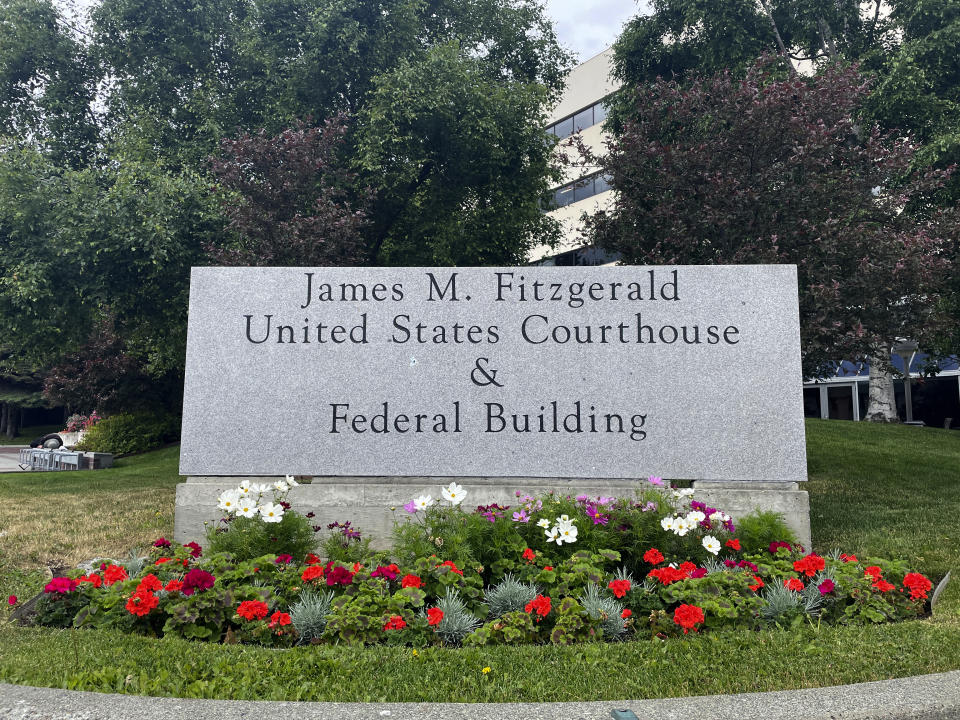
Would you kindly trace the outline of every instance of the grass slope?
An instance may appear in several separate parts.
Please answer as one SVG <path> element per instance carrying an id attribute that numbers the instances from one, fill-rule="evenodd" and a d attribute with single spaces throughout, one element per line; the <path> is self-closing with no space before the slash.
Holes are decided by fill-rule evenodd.
<path id="1" fill-rule="evenodd" d="M 100 631 L 61 631 L 0 627 L 0 681 L 98 691 L 197 697 L 357 701 L 543 701 L 643 698 L 799 688 L 859 682 L 960 668 L 960 578 L 946 591 L 934 617 L 921 621 L 873 627 L 828 628 L 809 625 L 795 631 L 716 632 L 668 642 L 640 641 L 611 645 L 553 646 L 459 650 L 376 647 L 361 650 L 336 647 L 314 647 L 278 650 L 153 639 Z M 838 547 L 865 557 L 883 555 L 910 558 L 917 568 L 938 579 L 950 568 L 960 568 L 960 529 L 953 519 L 960 514 L 960 432 L 824 421 L 807 422 L 812 530 L 818 551 Z M 0 585 L 4 592 L 34 593 L 45 557 L 63 560 L 117 553 L 171 531 L 176 467 L 176 448 L 124 460 L 115 469 L 95 473 L 16 476 L 18 483 L 0 476 L 0 531 L 7 532 L 0 554 Z"/>

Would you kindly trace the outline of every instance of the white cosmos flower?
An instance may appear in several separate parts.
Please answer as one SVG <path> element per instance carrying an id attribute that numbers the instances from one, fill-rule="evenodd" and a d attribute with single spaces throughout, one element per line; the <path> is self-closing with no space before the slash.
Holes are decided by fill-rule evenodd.
<path id="1" fill-rule="evenodd" d="M 721 545 L 718 539 L 710 535 L 708 535 L 702 538 L 702 545 L 706 550 L 716 556 L 720 552 Z"/>
<path id="2" fill-rule="evenodd" d="M 243 480 L 237 489 L 238 494 L 243 495 L 248 495 L 251 491 L 251 484 L 249 480 Z"/>
<path id="3" fill-rule="evenodd" d="M 694 525 L 698 524 L 706 519 L 706 515 L 701 511 L 691 511 L 686 517 L 687 522 Z"/>
<path id="4" fill-rule="evenodd" d="M 279 523 L 282 519 L 284 511 L 282 505 L 271 503 L 267 503 L 259 508 L 260 515 L 264 522 L 275 523 Z"/>
<path id="5" fill-rule="evenodd" d="M 271 491 L 271 486 L 267 484 L 252 484 L 250 487 L 252 492 L 262 495 L 266 493 Z"/>
<path id="6" fill-rule="evenodd" d="M 537 526 L 544 529 L 549 528 L 551 524 L 549 520 L 545 518 L 543 518 L 537 522 Z"/>
<path id="7" fill-rule="evenodd" d="M 280 493 L 284 493 L 288 492 L 290 488 L 288 484 L 284 481 L 277 481 L 273 483 L 273 488 Z"/>
<path id="8" fill-rule="evenodd" d="M 453 505 L 459 505 L 466 497 L 467 493 L 463 488 L 455 482 L 451 482 L 450 485 L 442 489 L 442 497 Z"/>
<path id="9" fill-rule="evenodd" d="M 723 513 L 719 511 L 716 511 L 710 515 L 709 519 L 711 523 L 716 522 L 723 522 Z"/>
<path id="10" fill-rule="evenodd" d="M 418 497 L 413 500 L 415 507 L 419 510 L 425 510 L 435 504 L 435 502 L 430 494 Z"/>
<path id="11" fill-rule="evenodd" d="M 561 541 L 569 544 L 576 542 L 578 533 L 577 527 L 571 523 L 559 525 L 554 529 L 559 532 L 559 536 L 557 540 L 558 545 L 561 544 Z"/>
<path id="12" fill-rule="evenodd" d="M 240 498 L 240 494 L 235 488 L 224 492 L 218 497 L 218 508 L 230 512 L 234 512 L 237 508 Z"/>
<path id="13" fill-rule="evenodd" d="M 556 522 L 562 524 L 567 524 L 571 522 L 571 521 L 568 515 L 564 514 L 556 518 Z"/>
<path id="14" fill-rule="evenodd" d="M 661 521 L 661 526 L 664 531 L 671 531 L 673 528 L 674 517 L 664 517 Z"/>
<path id="15" fill-rule="evenodd" d="M 250 518 L 255 517 L 258 512 L 258 507 L 251 497 L 249 495 L 240 498 L 237 506 L 236 513 L 238 516 Z"/>
<path id="16" fill-rule="evenodd" d="M 545 529 L 545 534 L 548 543 L 551 542 L 555 542 L 559 545 L 563 544 L 563 539 L 560 535 L 560 530 L 559 526 L 554 526 L 553 528 Z"/>
<path id="17" fill-rule="evenodd" d="M 299 486 L 299 483 L 295 480 L 293 475 L 285 475 L 284 481 L 288 487 L 293 488 Z"/>
<path id="18" fill-rule="evenodd" d="M 682 537 L 691 529 L 691 526 L 684 517 L 676 517 L 673 522 L 672 529 L 675 534 Z"/>

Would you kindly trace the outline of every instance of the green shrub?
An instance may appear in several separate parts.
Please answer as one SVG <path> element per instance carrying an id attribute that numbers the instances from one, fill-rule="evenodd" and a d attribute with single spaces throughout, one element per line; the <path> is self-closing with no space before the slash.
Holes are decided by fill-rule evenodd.
<path id="1" fill-rule="evenodd" d="M 180 419 L 172 415 L 157 415 L 145 413 L 121 414 L 108 417 L 88 429 L 81 442 L 76 445 L 77 450 L 110 453 L 118 456 L 144 452 L 158 448 L 169 442 L 177 441 L 180 434 Z"/>
<path id="2" fill-rule="evenodd" d="M 234 517 L 226 524 L 221 523 L 207 531 L 207 543 L 212 553 L 229 553 L 236 561 L 245 561 L 265 555 L 290 555 L 297 561 L 302 561 L 307 554 L 316 551 L 317 541 L 309 519 L 298 513 L 289 511 L 284 513 L 280 522 L 272 523 L 263 522 L 260 518 Z"/>
<path id="3" fill-rule="evenodd" d="M 740 542 L 744 554 L 766 551 L 772 542 L 788 542 L 792 545 L 796 545 L 798 541 L 795 534 L 785 522 L 781 514 L 771 511 L 754 511 L 737 519 L 736 535 Z"/>

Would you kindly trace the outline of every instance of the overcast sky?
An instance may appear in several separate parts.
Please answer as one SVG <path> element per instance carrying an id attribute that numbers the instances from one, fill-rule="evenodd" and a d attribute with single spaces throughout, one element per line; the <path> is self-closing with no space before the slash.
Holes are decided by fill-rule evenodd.
<path id="1" fill-rule="evenodd" d="M 562 45 L 576 53 L 579 62 L 583 62 L 610 46 L 619 34 L 624 22 L 647 8 L 647 0 L 546 0 L 547 13 L 554 19 L 559 39 Z"/>

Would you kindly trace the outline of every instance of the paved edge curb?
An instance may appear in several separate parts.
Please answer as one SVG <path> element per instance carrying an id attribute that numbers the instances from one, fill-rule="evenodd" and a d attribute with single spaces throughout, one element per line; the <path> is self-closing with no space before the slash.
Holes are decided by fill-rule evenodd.
<path id="1" fill-rule="evenodd" d="M 270 720 L 331 720 L 343 718 L 389 718 L 393 720 L 440 720 L 450 718 L 470 718 L 476 720 L 520 720 L 539 717 L 566 720 L 610 718 L 612 709 L 629 709 L 642 720 L 703 720 L 735 718 L 763 718 L 769 720 L 950 720 L 960 717 L 960 670 L 943 673 L 825 688 L 651 700 L 550 703 L 501 703 L 479 704 L 434 703 L 340 703 L 204 700 L 93 693 L 0 684 L 0 720 L 94 720 L 135 717 L 139 720 L 168 720 L 179 717 Z"/>

